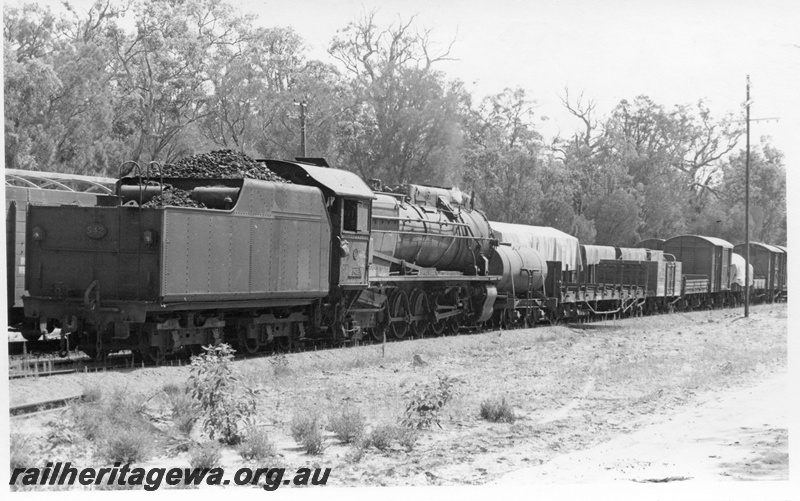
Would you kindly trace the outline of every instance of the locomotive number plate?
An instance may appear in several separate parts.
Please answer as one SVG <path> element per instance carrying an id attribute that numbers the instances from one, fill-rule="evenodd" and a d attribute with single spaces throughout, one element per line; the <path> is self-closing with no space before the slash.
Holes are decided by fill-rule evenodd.
<path id="1" fill-rule="evenodd" d="M 108 231 L 104 225 L 99 223 L 94 223 L 96 224 L 91 224 L 86 227 L 86 233 L 87 237 L 94 239 L 102 239 L 107 235 Z"/>

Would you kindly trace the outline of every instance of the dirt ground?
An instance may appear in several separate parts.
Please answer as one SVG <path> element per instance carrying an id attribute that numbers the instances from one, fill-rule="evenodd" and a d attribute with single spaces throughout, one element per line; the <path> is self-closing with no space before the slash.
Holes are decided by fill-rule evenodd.
<path id="1" fill-rule="evenodd" d="M 738 310 L 705 311 L 654 317 L 426 339 L 385 345 L 374 345 L 235 361 L 246 385 L 259 390 L 258 421 L 269 433 L 278 450 L 277 464 L 291 469 L 307 466 L 333 468 L 327 485 L 350 486 L 470 485 L 513 485 L 621 481 L 642 483 L 788 479 L 788 425 L 790 410 L 787 376 L 787 304 L 754 306 L 748 319 Z M 436 381 L 442 375 L 454 380 L 455 397 L 441 410 L 441 426 L 424 430 L 411 452 L 396 445 L 386 450 L 367 449 L 360 461 L 352 461 L 352 446 L 341 444 L 329 433 L 323 455 L 309 456 L 292 439 L 288 428 L 293 416 L 313 412 L 328 417 L 343 406 L 357 408 L 366 416 L 368 429 L 383 423 L 395 423 L 404 413 L 409 389 Z M 10 404 L 47 399 L 95 387 L 153 396 L 167 383 L 186 383 L 188 367 L 162 367 L 123 372 L 67 375 L 56 378 L 16 379 L 9 382 Z M 51 451 L 45 438 L 55 416 L 66 416 L 66 411 L 52 411 L 39 417 L 11 419 L 11 431 L 29 438 L 49 458 L 94 467 L 90 445 Z M 491 397 L 507 399 L 517 419 L 512 423 L 489 423 L 479 416 L 480 403 Z M 188 466 L 187 453 L 165 450 L 141 466 Z M 232 448 L 223 454 L 223 466 L 230 470 L 245 465 Z"/>

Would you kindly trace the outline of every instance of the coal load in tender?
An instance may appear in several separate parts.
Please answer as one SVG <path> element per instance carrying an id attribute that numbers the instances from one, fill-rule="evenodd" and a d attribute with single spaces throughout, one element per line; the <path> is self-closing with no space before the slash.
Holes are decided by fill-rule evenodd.
<path id="1" fill-rule="evenodd" d="M 289 182 L 271 171 L 263 164 L 255 161 L 244 153 L 228 150 L 218 150 L 210 153 L 200 154 L 182 158 L 173 164 L 166 164 L 163 168 L 163 176 L 174 178 L 217 179 L 232 179 L 249 178 L 267 181 L 288 183 Z"/>
<path id="2" fill-rule="evenodd" d="M 168 186 L 164 190 L 162 194 L 156 196 L 141 206 L 144 208 L 156 208 L 166 206 L 188 207 L 195 208 L 205 208 L 204 204 L 194 200 L 190 197 L 191 193 L 192 192 Z"/>

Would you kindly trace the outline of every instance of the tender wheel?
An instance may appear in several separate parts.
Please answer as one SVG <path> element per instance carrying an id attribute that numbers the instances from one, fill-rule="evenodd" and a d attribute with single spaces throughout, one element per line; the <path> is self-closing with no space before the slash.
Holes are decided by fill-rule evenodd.
<path id="1" fill-rule="evenodd" d="M 393 336 L 398 339 L 403 339 L 408 333 L 410 321 L 410 311 L 408 298 L 407 294 L 403 291 L 398 290 L 393 293 L 390 299 L 389 310 L 390 321 L 389 326 L 390 331 Z"/>
<path id="2" fill-rule="evenodd" d="M 410 307 L 413 317 L 421 317 L 411 321 L 411 328 L 413 333 L 416 337 L 423 338 L 428 328 L 430 308 L 427 295 L 424 291 L 417 289 L 412 293 L 410 301 Z"/>
<path id="3" fill-rule="evenodd" d="M 147 361 L 155 365 L 161 365 L 164 361 L 165 357 L 165 353 L 161 348 L 153 346 L 154 347 L 150 347 L 146 353 L 146 357 Z"/>
<path id="4" fill-rule="evenodd" d="M 291 351 L 292 345 L 291 340 L 289 336 L 282 336 L 273 338 L 273 342 L 278 351 L 287 353 Z"/>
<path id="5" fill-rule="evenodd" d="M 259 339 L 247 338 L 245 329 L 241 329 L 238 333 L 237 340 L 238 348 L 242 351 L 249 354 L 254 354 L 259 351 L 260 347 L 258 340 Z"/>
<path id="6" fill-rule="evenodd" d="M 25 330 L 21 332 L 21 334 L 24 339 L 29 342 L 33 342 L 37 341 L 42 337 L 42 333 L 38 331 L 32 330 Z"/>

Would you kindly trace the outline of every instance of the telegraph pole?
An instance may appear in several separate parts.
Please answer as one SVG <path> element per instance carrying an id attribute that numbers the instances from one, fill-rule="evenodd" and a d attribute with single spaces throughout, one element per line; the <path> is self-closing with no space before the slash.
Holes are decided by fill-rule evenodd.
<path id="1" fill-rule="evenodd" d="M 301 144 L 300 148 L 301 150 L 301 157 L 305 158 L 307 156 L 306 151 L 306 113 L 307 103 L 304 101 L 297 101 L 294 103 L 300 106 L 300 124 L 301 138 L 300 136 Z"/>
<path id="2" fill-rule="evenodd" d="M 749 174 L 750 152 L 750 78 L 747 74 L 746 95 L 746 152 L 745 175 L 745 222 L 746 244 L 745 269 L 745 297 L 744 316 L 749 318 L 749 311 L 750 287 L 749 283 L 750 277 L 749 267 L 750 257 L 749 211 Z"/>
<path id="3" fill-rule="evenodd" d="M 746 244 L 745 267 L 745 299 L 744 316 L 749 317 L 749 309 L 750 287 L 749 283 L 750 275 L 749 269 L 750 257 L 749 211 L 749 181 L 750 159 L 750 121 L 766 121 L 779 120 L 779 117 L 762 118 L 750 119 L 750 107 L 751 103 L 750 94 L 750 77 L 747 75 L 745 108 L 746 106 L 746 151 L 745 174 L 745 222 Z"/>

